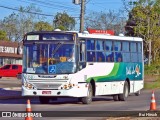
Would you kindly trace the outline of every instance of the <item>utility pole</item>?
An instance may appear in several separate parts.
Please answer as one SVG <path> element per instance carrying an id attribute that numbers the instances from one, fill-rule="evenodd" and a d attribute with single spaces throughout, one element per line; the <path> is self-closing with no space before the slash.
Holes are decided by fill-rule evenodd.
<path id="1" fill-rule="evenodd" d="M 81 0 L 81 6 L 80 19 L 80 32 L 81 34 L 84 30 L 84 19 L 85 5 L 85 0 Z"/>
<path id="2" fill-rule="evenodd" d="M 148 33 L 147 34 L 149 35 L 147 35 L 149 42 L 149 54 L 148 58 L 149 56 L 148 61 L 148 66 L 150 66 L 151 62 L 152 55 L 151 52 L 151 48 L 152 48 L 151 44 L 152 44 L 150 36 L 150 16 L 148 14 L 148 20 L 147 18 L 148 26 Z"/>
<path id="3" fill-rule="evenodd" d="M 81 4 L 79 5 L 81 5 L 80 16 L 80 32 L 81 34 L 84 30 L 84 20 L 85 6 L 85 0 L 73 0 L 73 3 L 77 5 Z"/>

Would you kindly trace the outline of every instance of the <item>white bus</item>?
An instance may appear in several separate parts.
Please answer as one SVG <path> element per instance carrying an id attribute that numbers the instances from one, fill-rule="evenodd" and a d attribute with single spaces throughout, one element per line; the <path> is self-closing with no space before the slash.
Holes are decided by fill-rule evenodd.
<path id="1" fill-rule="evenodd" d="M 91 103 L 94 96 L 107 95 L 112 95 L 115 101 L 125 101 L 130 93 L 133 93 L 138 96 L 140 92 L 144 85 L 144 81 L 143 44 L 143 39 L 136 37 L 115 36 L 105 35 L 100 35 L 84 33 L 72 32 L 58 31 L 46 32 L 43 31 L 39 32 L 31 32 L 26 34 L 23 41 L 23 63 L 22 86 L 22 96 L 39 96 L 40 103 L 44 104 L 49 103 L 49 99 L 56 99 L 60 97 L 75 97 L 79 99 L 83 104 L 87 104 Z"/>

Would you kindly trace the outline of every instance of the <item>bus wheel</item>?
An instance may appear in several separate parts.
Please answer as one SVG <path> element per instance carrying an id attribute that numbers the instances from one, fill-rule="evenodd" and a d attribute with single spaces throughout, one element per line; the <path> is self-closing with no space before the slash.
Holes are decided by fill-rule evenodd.
<path id="1" fill-rule="evenodd" d="M 122 101 L 126 101 L 128 97 L 129 93 L 129 86 L 127 81 L 125 81 L 123 91 L 123 93 L 118 95 L 119 100 Z"/>
<path id="2" fill-rule="evenodd" d="M 92 85 L 89 83 L 87 95 L 86 97 L 82 97 L 81 100 L 83 104 L 90 104 L 92 102 L 92 98 L 93 94 Z"/>
<path id="3" fill-rule="evenodd" d="M 115 101 L 119 101 L 118 95 L 113 95 L 113 100 Z"/>
<path id="4" fill-rule="evenodd" d="M 39 100 L 41 104 L 48 104 L 50 99 L 49 97 L 45 97 L 39 96 Z"/>
<path id="5" fill-rule="evenodd" d="M 135 95 L 138 96 L 141 94 L 140 90 L 136 92 Z"/>

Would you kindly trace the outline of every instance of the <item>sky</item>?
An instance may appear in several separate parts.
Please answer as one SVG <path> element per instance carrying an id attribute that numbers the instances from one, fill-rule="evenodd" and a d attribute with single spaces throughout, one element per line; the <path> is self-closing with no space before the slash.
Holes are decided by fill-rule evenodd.
<path id="1" fill-rule="evenodd" d="M 66 12 L 71 16 L 76 18 L 77 23 L 79 22 L 80 10 L 80 5 L 77 5 L 73 4 L 72 0 L 0 0 L 0 9 L 1 13 L 0 15 L 0 19 L 1 21 L 4 17 L 8 17 L 11 13 L 15 12 L 15 13 L 19 11 L 14 10 L 12 9 L 17 9 L 21 6 L 25 7 L 26 6 L 30 6 L 28 5 L 33 4 L 36 6 L 40 9 L 42 10 L 41 14 L 52 15 L 50 16 L 46 16 L 46 21 L 51 22 L 58 11 L 59 12 Z M 92 12 L 104 12 L 110 10 L 118 11 L 119 9 L 123 9 L 123 4 L 122 0 L 86 0 L 86 3 L 85 8 L 86 6 L 85 15 L 86 15 Z M 127 0 L 125 1 L 129 1 L 131 0 Z"/>

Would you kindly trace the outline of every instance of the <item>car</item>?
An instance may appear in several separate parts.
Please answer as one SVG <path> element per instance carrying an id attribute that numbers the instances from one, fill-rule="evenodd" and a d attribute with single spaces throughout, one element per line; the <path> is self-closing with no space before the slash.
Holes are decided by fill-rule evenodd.
<path id="1" fill-rule="evenodd" d="M 5 77 L 16 77 L 20 74 L 22 73 L 22 65 L 16 64 L 9 64 L 2 66 L 0 69 L 0 78 Z"/>

